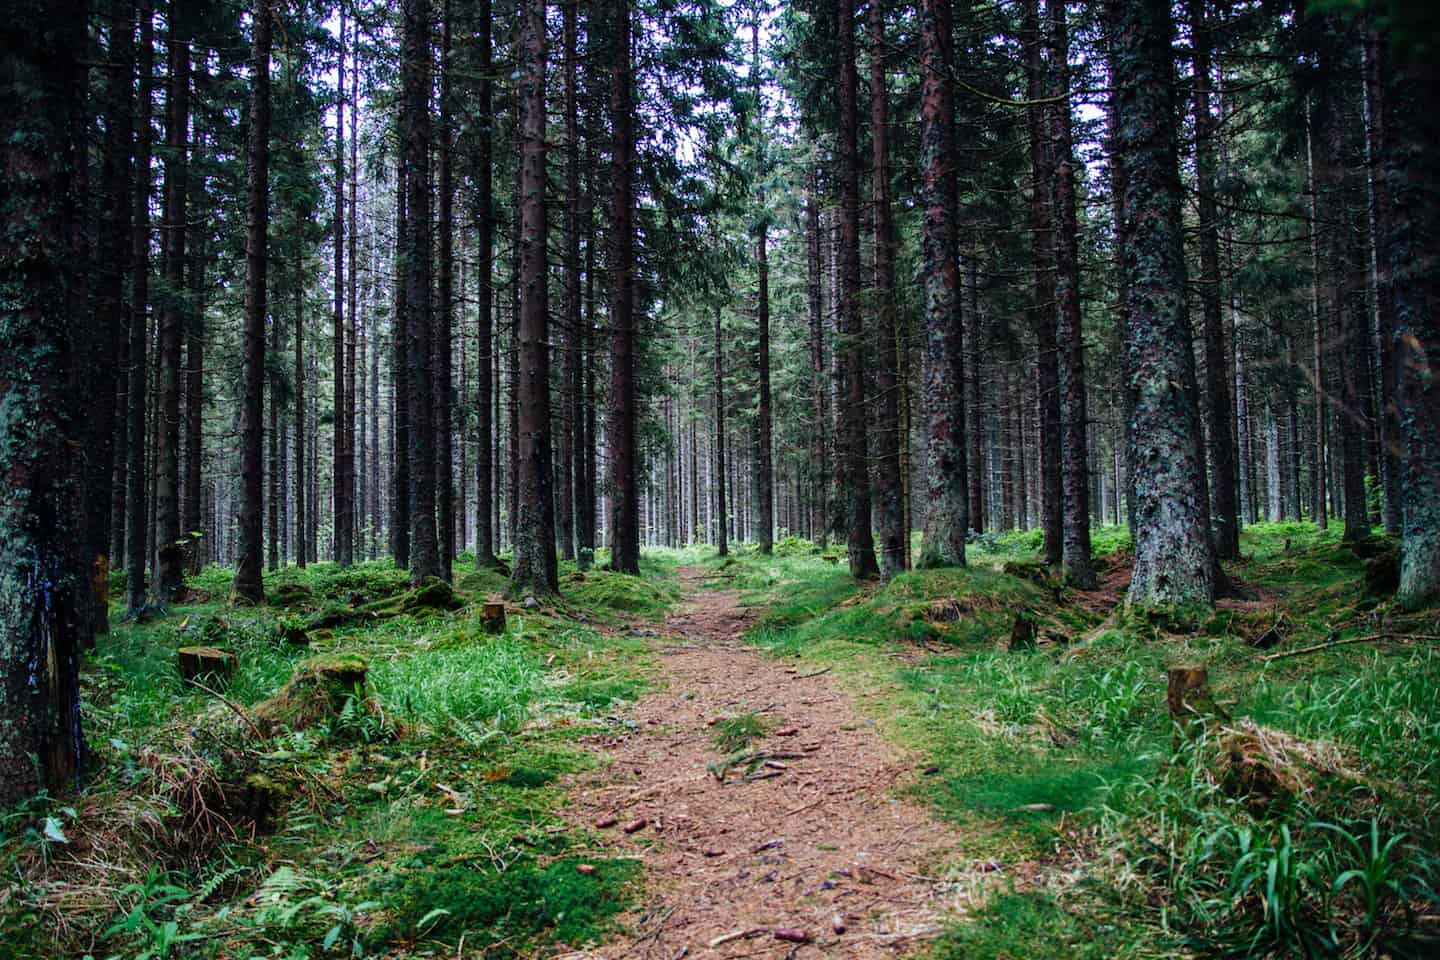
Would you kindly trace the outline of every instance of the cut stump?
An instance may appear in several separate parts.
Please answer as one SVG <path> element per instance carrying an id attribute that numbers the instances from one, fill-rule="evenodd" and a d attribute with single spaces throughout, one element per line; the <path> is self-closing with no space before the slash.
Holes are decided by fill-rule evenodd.
<path id="1" fill-rule="evenodd" d="M 505 605 L 500 602 L 487 602 L 483 605 L 482 614 L 482 620 L 485 631 L 492 634 L 499 634 L 504 632 L 506 625 L 506 616 Z"/>
<path id="2" fill-rule="evenodd" d="M 1215 713 L 1217 708 L 1208 688 L 1208 670 L 1202 666 L 1180 666 L 1167 669 L 1167 706 L 1172 723 L 1176 728 L 1174 744 L 1178 749 L 1181 731 L 1189 729 L 1194 720 L 1206 720 Z"/>
<path id="3" fill-rule="evenodd" d="M 232 652 L 215 647 L 201 646 L 180 647 L 177 651 L 177 666 L 183 678 L 188 681 L 196 681 L 212 687 L 224 686 L 235 674 L 238 668 L 238 656 Z"/>

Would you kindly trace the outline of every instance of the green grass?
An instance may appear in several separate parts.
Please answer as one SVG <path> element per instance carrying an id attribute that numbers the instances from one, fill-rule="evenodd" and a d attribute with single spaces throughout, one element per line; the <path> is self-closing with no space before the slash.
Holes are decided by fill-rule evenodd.
<path id="1" fill-rule="evenodd" d="M 199 601 L 134 624 L 115 620 L 83 670 L 85 723 L 96 766 L 85 794 L 61 801 L 44 798 L 0 815 L 6 836 L 0 842 L 0 923 L 16 956 L 117 955 L 322 957 L 341 954 L 452 955 L 459 940 L 492 956 L 530 956 L 597 939 L 637 893 L 638 863 L 587 858 L 590 838 L 558 815 L 566 800 L 566 777 L 597 762 L 574 741 L 609 727 L 607 718 L 653 682 L 647 642 L 624 632 L 601 632 L 594 624 L 658 618 L 678 597 L 675 557 L 646 557 L 641 579 L 598 570 L 574 577 L 560 603 L 511 612 L 507 632 L 493 637 L 481 627 L 479 600 L 502 594 L 508 584 L 497 573 L 457 564 L 456 609 L 404 609 L 408 576 L 387 562 L 289 569 L 266 576 L 266 594 L 277 606 L 226 608 L 231 571 L 209 567 L 189 583 Z M 305 658 L 344 654 L 368 661 L 366 701 L 347 700 L 338 716 L 260 741 L 238 715 L 277 693 Z M 174 651 L 187 643 L 221 646 L 238 654 L 239 668 L 224 690 L 228 705 L 180 681 Z M 285 642 L 319 612 L 377 611 L 381 618 L 351 617 L 329 630 L 311 630 L 307 646 Z M 186 812 L 193 796 L 236 824 L 235 831 Z M 47 823 L 68 842 L 44 837 Z M 179 936 L 186 954 L 165 942 Z"/>
<path id="2" fill-rule="evenodd" d="M 1400 904 L 1424 911 L 1440 900 L 1433 822 L 1440 809 L 1440 717 L 1436 705 L 1440 652 L 1422 647 L 1353 645 L 1266 664 L 1248 640 L 1279 623 L 1281 650 L 1381 631 L 1395 611 L 1360 596 L 1366 562 L 1330 532 L 1305 524 L 1265 524 L 1245 529 L 1243 557 L 1229 572 L 1263 602 L 1186 625 L 1120 621 L 1099 630 L 1098 616 L 1072 605 L 1068 593 L 998 571 L 1033 569 L 1042 543 L 1037 531 L 980 537 L 970 545 L 970 570 L 908 572 L 887 584 L 856 585 L 839 569 L 804 551 L 773 560 L 743 555 L 720 568 L 765 611 L 748 638 L 774 655 L 831 666 L 885 736 L 910 749 L 923 770 L 907 787 L 957 827 L 965 862 L 984 856 L 1008 867 L 1052 863 L 1079 840 L 1091 863 L 1059 891 L 1018 889 L 998 894 L 933 947 L 933 957 L 1183 955 L 1193 950 L 1250 953 L 1368 949 L 1379 944 L 1399 955 L 1421 955 Z M 1261 801 L 1227 792 L 1218 775 L 1219 745 L 1205 742 L 1173 758 L 1165 695 L 1165 668 L 1193 662 L 1208 665 L 1212 691 L 1236 725 L 1246 720 L 1309 742 L 1336 742 L 1363 790 L 1317 787 L 1300 800 Z M 1005 649 L 1017 610 L 1059 641 L 1028 652 Z M 1094 530 L 1095 555 L 1124 557 L 1131 546 L 1123 527 Z M 1435 633 L 1434 615 L 1397 621 L 1390 629 Z M 1368 854 L 1371 829 L 1389 859 Z"/>
<path id="3" fill-rule="evenodd" d="M 726 754 L 733 754 L 749 748 L 767 735 L 769 726 L 764 718 L 753 712 L 746 712 L 736 716 L 725 718 L 716 724 L 712 738 L 717 749 Z"/>
<path id="4" fill-rule="evenodd" d="M 392 715 L 439 730 L 458 725 L 489 725 L 500 731 L 515 731 L 528 719 L 530 706 L 540 693 L 542 678 L 538 662 L 521 638 L 509 635 L 486 641 L 478 640 L 466 645 L 426 651 L 374 663 L 370 670 L 370 686 L 384 708 Z"/>

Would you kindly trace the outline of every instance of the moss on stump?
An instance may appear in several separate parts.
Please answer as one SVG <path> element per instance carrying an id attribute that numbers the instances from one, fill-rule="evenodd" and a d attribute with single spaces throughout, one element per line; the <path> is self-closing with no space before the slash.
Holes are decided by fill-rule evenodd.
<path id="1" fill-rule="evenodd" d="M 354 697 L 363 700 L 368 666 L 364 658 L 354 654 L 337 654 L 310 658 L 300 663 L 292 677 L 276 695 L 255 707 L 255 717 L 272 731 L 282 727 L 301 729 L 339 717 L 347 699 Z"/>

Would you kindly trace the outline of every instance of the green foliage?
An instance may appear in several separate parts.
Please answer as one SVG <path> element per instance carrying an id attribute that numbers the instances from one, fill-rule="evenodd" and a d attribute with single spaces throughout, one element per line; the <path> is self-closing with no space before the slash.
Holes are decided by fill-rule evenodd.
<path id="1" fill-rule="evenodd" d="M 639 863 L 631 860 L 585 860 L 567 856 L 542 866 L 531 861 L 510 864 L 502 870 L 478 865 L 464 865 L 414 871 L 376 884 L 376 893 L 393 906 L 394 919 L 382 935 L 394 941 L 436 941 L 452 945 L 464 934 L 468 943 L 495 956 L 524 956 L 524 948 L 543 934 L 575 947 L 594 940 L 604 932 L 606 922 L 623 908 L 630 899 L 629 885 L 638 872 Z M 595 868 L 587 875 L 576 870 L 583 862 Z"/>
<path id="2" fill-rule="evenodd" d="M 752 744 L 765 737 L 768 732 L 768 725 L 762 717 L 753 712 L 746 712 L 735 716 L 726 718 L 716 724 L 712 739 L 718 749 L 725 754 L 733 754 L 749 748 Z"/>
<path id="3" fill-rule="evenodd" d="M 924 954 L 927 960 L 978 960 L 983 957 L 998 960 L 1018 960 L 1046 956 L 1061 956 L 1075 960 L 1104 960 L 1141 955 L 1136 946 L 1125 941 L 1113 923 L 1095 916 L 1097 905 L 1088 898 L 1079 905 L 1066 905 L 1049 894 L 1038 892 L 1009 892 L 993 896 L 971 923 L 952 929 Z"/>
<path id="4" fill-rule="evenodd" d="M 647 570 L 642 563 L 642 576 L 637 577 L 596 567 L 583 572 L 573 570 L 562 577 L 561 592 L 566 601 L 594 611 L 610 620 L 621 615 L 638 615 L 648 619 L 660 619 L 679 598 L 680 594 L 676 585 L 653 567 Z"/>
<path id="5" fill-rule="evenodd" d="M 371 688 L 386 713 L 439 731 L 456 722 L 488 725 L 503 731 L 515 731 L 529 717 L 529 708 L 538 696 L 542 683 L 540 667 L 531 652 L 516 636 L 506 635 L 484 643 L 421 651 L 372 664 L 370 675 Z"/>

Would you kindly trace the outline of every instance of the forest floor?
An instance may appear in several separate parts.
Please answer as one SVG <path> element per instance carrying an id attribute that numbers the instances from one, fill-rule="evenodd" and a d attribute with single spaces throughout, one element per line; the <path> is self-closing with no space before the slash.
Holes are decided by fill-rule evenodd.
<path id="1" fill-rule="evenodd" d="M 757 617 L 735 590 L 702 590 L 707 572 L 688 566 L 678 572 L 685 599 L 658 629 L 659 689 L 626 712 L 637 724 L 631 733 L 590 737 L 587 746 L 602 752 L 608 764 L 577 776 L 574 813 L 586 823 L 609 824 L 610 850 L 644 860 L 647 880 L 644 901 L 626 917 L 625 935 L 584 956 L 672 959 L 682 955 L 776 958 L 831 954 L 859 958 L 894 956 L 900 947 L 938 934 L 942 918 L 955 912 L 954 894 L 928 874 L 944 854 L 946 830 L 923 805 L 892 790 L 897 781 L 918 776 L 917 759 L 881 738 L 873 723 L 862 719 L 826 669 L 803 672 L 746 644 L 741 636 Z"/>
<path id="2" fill-rule="evenodd" d="M 489 632 L 484 614 L 508 583 L 460 558 L 453 589 L 415 588 L 387 561 L 268 572 L 265 607 L 226 607 L 231 571 L 211 567 L 192 578 L 182 606 L 114 627 L 84 664 L 83 719 L 93 759 L 85 788 L 0 811 L 0 958 L 85 957 L 208 960 L 639 958 L 643 960 L 904 956 L 918 960 L 1304 955 L 1437 956 L 1440 937 L 1440 612 L 1400 612 L 1384 595 L 1393 542 L 1341 545 L 1337 531 L 1290 523 L 1247 527 L 1241 559 L 1226 568 L 1247 593 L 1210 611 L 1145 621 L 1119 615 L 1131 557 L 1125 530 L 1094 531 L 1100 589 L 1078 593 L 1056 582 L 1040 561 L 1038 532 L 976 536 L 967 568 L 908 572 L 884 583 L 853 581 L 838 549 L 785 538 L 770 557 L 743 546 L 724 559 L 704 548 L 645 551 L 639 578 L 562 562 L 560 598 L 536 605 L 507 601 L 504 631 Z M 1175 725 L 1166 711 L 1166 668 L 1204 665 L 1211 689 L 1193 723 Z M 176 670 L 180 649 L 199 646 L 231 656 L 230 674 L 191 685 Z"/>

